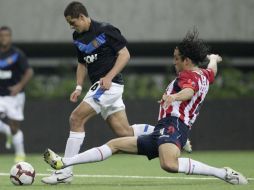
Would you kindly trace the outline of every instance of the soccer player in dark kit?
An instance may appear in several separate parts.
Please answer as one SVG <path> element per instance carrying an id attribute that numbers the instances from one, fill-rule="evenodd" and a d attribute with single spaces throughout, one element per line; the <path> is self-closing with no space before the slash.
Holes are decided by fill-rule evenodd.
<path id="1" fill-rule="evenodd" d="M 33 74 L 33 70 L 28 64 L 27 59 L 25 55 L 21 50 L 16 47 L 12 45 L 12 32 L 10 28 L 3 25 L 0 29 L 0 117 L 0 132 L 6 134 L 7 137 L 6 146 L 7 149 L 11 148 L 12 143 L 15 151 L 15 162 L 24 161 L 25 159 L 24 142 L 23 133 L 20 128 L 20 123 L 24 118 L 23 112 L 25 101 L 25 97 L 24 88 L 31 78 Z"/>
<path id="2" fill-rule="evenodd" d="M 114 139 L 99 147 L 91 149 L 72 157 L 64 157 L 62 158 L 49 149 L 44 154 L 45 161 L 50 164 L 53 168 L 58 169 L 64 168 L 71 165 L 103 161 L 115 153 L 122 151 L 126 153 L 144 155 L 151 159 L 159 157 L 160 165 L 163 170 L 172 173 L 184 173 L 188 175 L 202 175 L 213 176 L 232 184 L 248 184 L 247 180 L 241 173 L 237 172 L 232 169 L 227 167 L 223 168 L 216 168 L 190 158 L 184 158 L 180 157 L 181 151 L 186 142 L 192 127 L 199 113 L 201 105 L 204 101 L 205 97 L 208 92 L 209 86 L 213 82 L 217 72 L 217 63 L 223 61 L 220 56 L 213 54 L 207 56 L 208 49 L 204 42 L 198 38 L 198 34 L 196 30 L 189 32 L 179 45 L 174 49 L 174 59 L 173 63 L 178 74 L 176 78 L 168 86 L 160 102 L 159 119 L 153 133 L 136 137 L 125 137 Z M 207 58 L 209 59 L 209 63 L 206 69 L 203 69 L 198 66 Z"/>
<path id="3" fill-rule="evenodd" d="M 144 124 L 135 124 L 131 126 L 128 121 L 125 110 L 125 106 L 122 99 L 122 94 L 124 90 L 124 83 L 121 72 L 128 62 L 130 58 L 129 50 L 126 48 L 127 42 L 121 33 L 119 29 L 110 24 L 93 20 L 89 16 L 86 7 L 79 2 L 72 2 L 65 8 L 64 15 L 68 23 L 74 31 L 73 36 L 74 44 L 77 50 L 78 64 L 76 74 L 76 79 L 77 85 L 69 100 L 76 103 L 80 95 L 85 76 L 88 75 L 92 85 L 82 101 L 71 114 L 70 119 L 70 134 L 66 144 L 65 157 L 71 157 L 79 153 L 79 151 L 85 137 L 85 124 L 90 118 L 100 113 L 103 118 L 116 134 L 121 137 L 124 136 L 139 136 L 143 134 L 148 134 L 152 132 L 155 126 Z M 63 170 L 54 172 L 48 177 L 42 178 L 42 182 L 47 184 L 68 183 L 72 180 L 72 167 L 68 167 Z"/>

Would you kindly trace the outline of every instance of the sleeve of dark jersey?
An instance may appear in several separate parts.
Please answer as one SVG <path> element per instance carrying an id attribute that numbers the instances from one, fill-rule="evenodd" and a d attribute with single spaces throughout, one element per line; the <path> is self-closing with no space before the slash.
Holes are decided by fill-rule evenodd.
<path id="1" fill-rule="evenodd" d="M 17 64 L 18 63 L 20 68 L 23 74 L 29 67 L 30 69 L 30 65 L 28 64 L 28 60 L 26 56 L 22 51 L 18 51 L 19 56 L 18 60 Z"/>
<path id="2" fill-rule="evenodd" d="M 86 65 L 85 61 L 84 60 L 84 56 L 82 52 L 76 47 L 77 56 L 79 64 L 80 63 Z"/>
<path id="3" fill-rule="evenodd" d="M 85 61 L 84 60 L 84 56 L 82 52 L 75 46 L 77 58 L 79 63 L 86 65 Z M 77 39 L 76 34 L 77 36 L 76 32 L 73 32 L 73 40 L 76 40 Z"/>
<path id="4" fill-rule="evenodd" d="M 109 46 L 113 48 L 116 53 L 127 45 L 127 42 L 123 35 L 121 34 L 120 30 L 115 27 L 111 25 L 109 25 L 105 28 L 105 32 L 104 30 L 106 36 L 107 44 L 108 42 Z"/>

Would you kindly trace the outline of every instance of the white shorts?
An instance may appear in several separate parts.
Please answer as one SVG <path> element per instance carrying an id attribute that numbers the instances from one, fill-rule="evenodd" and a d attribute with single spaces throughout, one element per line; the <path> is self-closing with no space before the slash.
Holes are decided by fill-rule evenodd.
<path id="1" fill-rule="evenodd" d="M 15 96 L 0 96 L 0 114 L 1 112 L 3 113 L 9 118 L 15 120 L 20 121 L 24 120 L 24 109 L 25 97 L 25 93 L 23 92 L 21 93 L 20 93 Z"/>
<path id="2" fill-rule="evenodd" d="M 117 84 L 112 82 L 112 84 L 109 90 L 101 90 L 99 82 L 95 82 L 92 86 L 87 93 L 83 100 L 87 103 L 95 110 L 97 114 L 101 113 L 102 117 L 106 120 L 108 116 L 116 112 L 123 110 L 125 110 L 125 106 L 122 99 L 122 95 L 124 90 L 124 85 Z"/>

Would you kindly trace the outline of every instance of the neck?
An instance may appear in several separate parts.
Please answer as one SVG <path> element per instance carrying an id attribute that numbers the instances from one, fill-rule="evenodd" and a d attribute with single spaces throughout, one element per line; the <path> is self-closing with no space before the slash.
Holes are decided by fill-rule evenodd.
<path id="1" fill-rule="evenodd" d="M 0 46 L 0 50 L 1 52 L 5 52 L 9 50 L 11 46 L 12 45 L 8 45 L 4 46 Z"/>
<path id="2" fill-rule="evenodd" d="M 87 31 L 90 29 L 91 25 L 91 19 L 92 18 L 88 17 L 87 22 L 88 22 L 88 26 Z"/>
<path id="3" fill-rule="evenodd" d="M 199 67 L 194 65 L 195 66 L 190 66 L 185 68 L 185 70 L 192 71 L 199 70 Z"/>

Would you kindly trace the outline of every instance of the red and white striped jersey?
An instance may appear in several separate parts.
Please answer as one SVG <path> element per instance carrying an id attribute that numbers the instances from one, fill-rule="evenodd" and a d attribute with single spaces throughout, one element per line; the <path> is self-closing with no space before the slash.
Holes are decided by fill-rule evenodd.
<path id="1" fill-rule="evenodd" d="M 204 100 L 209 88 L 209 84 L 211 84 L 214 80 L 214 72 L 210 69 L 201 69 L 196 71 L 183 71 L 179 73 L 175 80 L 172 81 L 168 86 L 165 93 L 168 95 L 177 93 L 185 88 L 192 88 L 194 91 L 194 95 L 190 100 L 184 101 L 175 101 L 166 109 L 163 108 L 163 101 L 161 102 L 158 120 L 163 118 L 172 116 L 177 117 L 183 121 L 187 126 L 191 127 L 195 121 L 199 113 L 200 108 Z"/>

